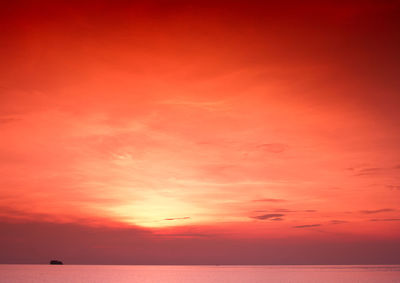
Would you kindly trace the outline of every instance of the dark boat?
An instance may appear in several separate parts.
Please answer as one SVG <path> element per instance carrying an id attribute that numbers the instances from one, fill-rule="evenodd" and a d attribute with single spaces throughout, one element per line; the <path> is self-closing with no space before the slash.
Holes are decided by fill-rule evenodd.
<path id="1" fill-rule="evenodd" d="M 63 265 L 63 262 L 58 260 L 51 260 L 50 263 L 50 265 Z"/>

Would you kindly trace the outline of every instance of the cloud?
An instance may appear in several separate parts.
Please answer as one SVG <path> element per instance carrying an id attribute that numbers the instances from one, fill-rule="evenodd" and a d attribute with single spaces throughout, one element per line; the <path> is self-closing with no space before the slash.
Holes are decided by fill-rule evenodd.
<path id="1" fill-rule="evenodd" d="M 281 199 L 270 198 L 267 198 L 263 199 L 259 199 L 251 200 L 254 202 L 284 202 L 287 200 Z"/>
<path id="2" fill-rule="evenodd" d="M 21 120 L 22 119 L 12 118 L 7 117 L 1 118 L 0 116 L 0 124 L 4 124 L 13 122 Z"/>
<path id="3" fill-rule="evenodd" d="M 388 218 L 390 219 L 370 219 L 369 221 L 379 222 L 384 221 L 390 222 L 393 221 L 400 221 L 400 218 L 390 218 L 392 219 Z"/>
<path id="4" fill-rule="evenodd" d="M 303 225 L 293 226 L 293 228 L 307 228 L 318 227 L 322 225 L 320 224 L 312 224 L 308 225 Z"/>
<path id="5" fill-rule="evenodd" d="M 18 209 L 13 208 L 10 206 L 0 204 L 0 220 L 29 220 L 31 221 L 36 220 L 46 221 L 44 220 L 49 220 L 49 215 L 45 213 L 39 213 L 30 211 L 28 212 Z"/>
<path id="6" fill-rule="evenodd" d="M 191 217 L 183 217 L 179 218 L 167 218 L 162 220 L 169 221 L 178 220 L 182 220 L 191 219 Z"/>
<path id="7" fill-rule="evenodd" d="M 348 221 L 340 220 L 332 220 L 328 223 L 336 225 L 338 224 L 341 224 L 348 223 Z"/>
<path id="8" fill-rule="evenodd" d="M 277 212 L 299 212 L 295 210 L 286 209 L 282 208 L 280 209 L 275 209 L 270 211 Z"/>
<path id="9" fill-rule="evenodd" d="M 387 188 L 391 190 L 400 190 L 400 185 L 386 185 L 386 189 Z"/>
<path id="10" fill-rule="evenodd" d="M 287 213 L 297 212 L 299 211 L 287 209 L 281 208 L 277 209 L 274 209 L 270 210 L 258 211 L 261 212 L 273 212 L 284 213 L 282 212 Z"/>
<path id="11" fill-rule="evenodd" d="M 385 168 L 376 167 L 372 167 L 370 168 L 354 169 L 358 172 L 353 176 L 363 176 L 374 175 L 380 173 Z"/>
<path id="12" fill-rule="evenodd" d="M 193 107 L 205 110 L 212 111 L 224 110 L 225 106 L 224 101 L 193 101 L 177 99 L 172 99 L 168 100 L 160 101 L 159 104 L 170 105 L 188 107 Z"/>
<path id="13" fill-rule="evenodd" d="M 348 168 L 348 170 L 353 171 L 355 172 L 354 176 L 363 176 L 374 175 L 382 173 L 386 171 L 391 171 L 400 169 L 400 165 L 394 165 L 396 166 L 380 167 L 376 167 L 358 168 Z"/>
<path id="14" fill-rule="evenodd" d="M 274 219 L 279 218 L 285 215 L 283 214 L 263 214 L 265 215 L 254 216 L 250 218 L 252 218 L 260 220 L 265 220 L 273 218 Z M 276 220 L 275 220 L 273 221 L 278 221 Z"/>
<path id="15" fill-rule="evenodd" d="M 195 237 L 215 237 L 215 235 L 213 234 L 194 233 L 193 233 L 174 233 L 170 234 L 154 234 L 158 236 L 167 238 L 168 237 L 174 237 L 172 238 L 179 237 L 186 237 L 190 238 Z"/>
<path id="16" fill-rule="evenodd" d="M 384 208 L 386 209 L 370 210 L 361 210 L 360 212 L 364 214 L 372 214 L 386 212 L 391 212 L 395 211 L 394 209 Z"/>
<path id="17" fill-rule="evenodd" d="M 318 211 L 316 210 L 293 210 L 282 208 L 278 208 L 280 209 L 264 210 L 257 210 L 253 212 L 270 212 L 287 213 L 295 213 L 302 212 L 313 213 Z"/>
<path id="18" fill-rule="evenodd" d="M 285 151 L 288 147 L 287 145 L 279 143 L 269 143 L 267 144 L 262 144 L 258 146 L 259 149 L 267 152 L 274 153 L 281 153 Z"/>

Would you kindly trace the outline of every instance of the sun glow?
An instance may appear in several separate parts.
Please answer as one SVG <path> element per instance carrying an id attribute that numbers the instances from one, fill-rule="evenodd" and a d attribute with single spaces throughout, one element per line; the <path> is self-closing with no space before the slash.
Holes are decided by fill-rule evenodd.
<path id="1" fill-rule="evenodd" d="M 154 193 L 148 196 L 144 199 L 130 204 L 120 205 L 110 209 L 114 215 L 114 217 L 119 219 L 124 222 L 146 227 L 157 227 L 178 226 L 199 223 L 208 219 L 200 214 L 203 210 L 189 203 L 168 196 L 164 196 Z"/>

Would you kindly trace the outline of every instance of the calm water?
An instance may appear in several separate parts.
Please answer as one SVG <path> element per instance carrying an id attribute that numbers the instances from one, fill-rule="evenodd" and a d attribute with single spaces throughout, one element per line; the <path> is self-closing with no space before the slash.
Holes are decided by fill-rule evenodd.
<path id="1" fill-rule="evenodd" d="M 98 282 L 120 282 L 163 283 L 179 282 L 204 283 L 210 282 L 221 283 L 227 282 L 231 283 L 288 282 L 339 283 L 374 282 L 384 283 L 391 282 L 400 283 L 400 265 L 374 266 L 112 266 L 90 265 L 67 265 L 61 266 L 39 265 L 0 265 L 0 282 L 14 283 L 44 282 L 58 283 L 71 282 L 83 282 L 87 283 Z"/>

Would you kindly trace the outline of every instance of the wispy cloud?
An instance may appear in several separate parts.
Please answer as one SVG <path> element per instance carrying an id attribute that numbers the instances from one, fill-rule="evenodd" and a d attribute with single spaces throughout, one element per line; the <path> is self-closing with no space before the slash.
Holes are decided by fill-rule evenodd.
<path id="1" fill-rule="evenodd" d="M 187 107 L 192 107 L 210 111 L 215 111 L 222 110 L 226 108 L 225 103 L 224 101 L 196 101 L 180 99 L 168 99 L 170 100 L 165 100 L 158 102 L 159 104 L 170 105 L 180 106 Z"/>
<path id="2" fill-rule="evenodd" d="M 391 212 L 395 211 L 394 209 L 386 208 L 382 209 L 372 210 L 361 210 L 360 212 L 364 214 L 373 214 L 385 212 Z"/>
<path id="3" fill-rule="evenodd" d="M 386 219 L 370 219 L 369 221 L 379 222 L 382 221 L 386 222 L 387 220 L 387 222 L 396 221 L 400 221 L 400 218 L 388 218 Z"/>
<path id="4" fill-rule="evenodd" d="M 339 224 L 343 224 L 348 223 L 348 221 L 340 220 L 332 220 L 328 223 L 336 225 Z"/>
<path id="5" fill-rule="evenodd" d="M 162 219 L 166 221 L 180 220 L 184 220 L 191 219 L 191 217 L 181 217 L 179 218 L 168 218 Z"/>
<path id="6" fill-rule="evenodd" d="M 14 118 L 8 117 L 0 117 L 0 124 L 5 124 L 21 120 L 21 119 Z"/>
<path id="7" fill-rule="evenodd" d="M 346 169 L 354 172 L 354 176 L 364 176 L 375 175 L 393 171 L 393 170 L 397 170 L 400 169 L 400 165 L 394 165 L 396 166 L 378 167 L 366 167 L 362 168 L 352 167 Z"/>
<path id="8" fill-rule="evenodd" d="M 391 190 L 400 190 L 400 185 L 386 185 L 386 189 L 387 188 Z"/>
<path id="9" fill-rule="evenodd" d="M 353 175 L 357 176 L 361 176 L 374 175 L 380 173 L 385 168 L 376 167 L 373 167 L 369 168 L 355 169 L 356 173 Z"/>
<path id="10" fill-rule="evenodd" d="M 281 153 L 285 151 L 289 147 L 285 144 L 279 143 L 265 143 L 267 144 L 262 144 L 258 146 L 259 149 L 265 151 L 272 153 Z"/>
<path id="11" fill-rule="evenodd" d="M 220 187 L 224 187 L 245 186 L 286 186 L 290 183 L 286 181 L 243 181 L 221 182 L 209 182 L 199 181 L 191 179 L 180 179 L 170 178 L 168 181 L 178 184 L 183 185 L 201 186 Z"/>
<path id="12" fill-rule="evenodd" d="M 250 218 L 252 218 L 260 220 L 274 219 L 276 220 L 274 221 L 278 221 L 275 219 L 279 218 L 283 217 L 285 215 L 283 214 L 263 214 L 265 215 L 254 216 Z"/>
<path id="13" fill-rule="evenodd" d="M 278 217 L 276 218 L 272 218 L 269 220 L 274 221 L 282 221 L 285 219 Z"/>
<path id="14" fill-rule="evenodd" d="M 183 238 L 205 238 L 212 237 L 216 236 L 214 234 L 196 233 L 174 233 L 170 234 L 154 234 L 158 237 L 162 237 L 169 238 L 167 237 L 176 238 L 174 237 Z"/>
<path id="15" fill-rule="evenodd" d="M 256 199 L 251 201 L 256 202 L 284 202 L 288 200 L 282 199 L 269 198 L 265 198 L 263 199 Z"/>
<path id="16" fill-rule="evenodd" d="M 258 213 L 265 212 L 270 212 L 287 213 L 297 213 L 301 212 L 312 213 L 317 212 L 317 210 L 309 210 L 311 209 L 305 210 L 294 210 L 282 208 L 277 208 L 279 209 L 263 210 L 257 210 L 253 212 L 260 212 Z"/>
<path id="17" fill-rule="evenodd" d="M 308 225 L 303 225 L 293 226 L 293 228 L 307 228 L 318 227 L 322 225 L 320 224 L 312 224 Z"/>

